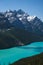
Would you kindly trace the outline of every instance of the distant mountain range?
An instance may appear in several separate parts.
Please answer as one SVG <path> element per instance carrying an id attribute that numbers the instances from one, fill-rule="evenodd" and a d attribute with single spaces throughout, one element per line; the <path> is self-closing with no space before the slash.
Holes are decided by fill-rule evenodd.
<path id="1" fill-rule="evenodd" d="M 0 12 L 0 49 L 5 48 L 13 47 L 16 46 L 28 44 L 32 42 L 43 41 L 43 21 L 41 20 L 36 16 L 31 16 L 26 13 L 20 9 L 18 11 L 14 10 L 15 11 L 9 10 L 5 12 Z"/>
<path id="2" fill-rule="evenodd" d="M 0 12 L 0 29 L 7 29 L 11 27 L 15 27 L 23 29 L 34 32 L 38 33 L 36 32 L 43 32 L 43 22 L 36 16 L 31 16 L 26 13 L 20 9 L 21 10 L 16 11 L 16 10 L 13 11 L 9 10 L 5 12 Z"/>

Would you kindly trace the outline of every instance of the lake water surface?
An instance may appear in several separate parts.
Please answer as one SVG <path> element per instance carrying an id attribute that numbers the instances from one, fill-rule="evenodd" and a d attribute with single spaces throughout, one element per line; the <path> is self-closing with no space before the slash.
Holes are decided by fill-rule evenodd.
<path id="1" fill-rule="evenodd" d="M 12 63 L 17 61 L 23 58 L 24 58 L 32 56 L 39 54 L 43 52 L 43 42 L 34 42 L 36 43 L 32 43 L 29 45 L 17 47 L 12 48 L 8 49 L 0 50 L 0 64 L 3 65 L 7 65 L 12 64 Z"/>

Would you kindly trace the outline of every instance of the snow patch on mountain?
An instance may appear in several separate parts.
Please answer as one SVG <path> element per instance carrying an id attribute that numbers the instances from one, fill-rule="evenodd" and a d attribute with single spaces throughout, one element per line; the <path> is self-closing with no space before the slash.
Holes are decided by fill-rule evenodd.
<path id="1" fill-rule="evenodd" d="M 43 33 L 43 24 L 42 20 L 41 20 L 36 16 L 31 16 L 26 13 L 20 9 L 21 10 L 15 11 L 17 10 L 11 11 L 13 10 L 9 10 L 5 12 L 4 13 L 0 12 L 0 29 L 7 29 L 11 27 L 16 27 L 20 28 L 20 27 L 25 29 L 26 30 L 31 31 L 32 29 L 32 33 L 34 29 L 34 32 L 42 31 Z"/>
<path id="2" fill-rule="evenodd" d="M 28 16 L 27 19 L 29 21 L 35 20 L 33 19 L 37 16 Z"/>

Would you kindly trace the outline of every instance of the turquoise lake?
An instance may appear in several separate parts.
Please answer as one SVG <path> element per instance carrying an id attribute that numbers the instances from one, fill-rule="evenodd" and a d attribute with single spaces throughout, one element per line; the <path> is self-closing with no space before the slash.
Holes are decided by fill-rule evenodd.
<path id="1" fill-rule="evenodd" d="M 7 65 L 12 64 L 12 63 L 17 61 L 23 58 L 29 57 L 32 56 L 39 54 L 43 52 L 43 42 L 34 42 L 36 43 L 32 43 L 29 45 L 17 47 L 15 47 L 8 49 L 0 50 L 0 64 L 3 65 Z"/>

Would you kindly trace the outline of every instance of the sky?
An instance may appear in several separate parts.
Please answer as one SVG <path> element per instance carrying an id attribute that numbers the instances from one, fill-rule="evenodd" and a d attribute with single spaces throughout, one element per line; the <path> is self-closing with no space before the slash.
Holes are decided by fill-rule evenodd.
<path id="1" fill-rule="evenodd" d="M 38 16 L 43 22 L 43 0 L 0 0 L 0 11 L 5 11 L 9 9 L 14 10 L 22 9 L 24 11 L 30 15 L 31 15 L 35 16 L 33 15 Z"/>

